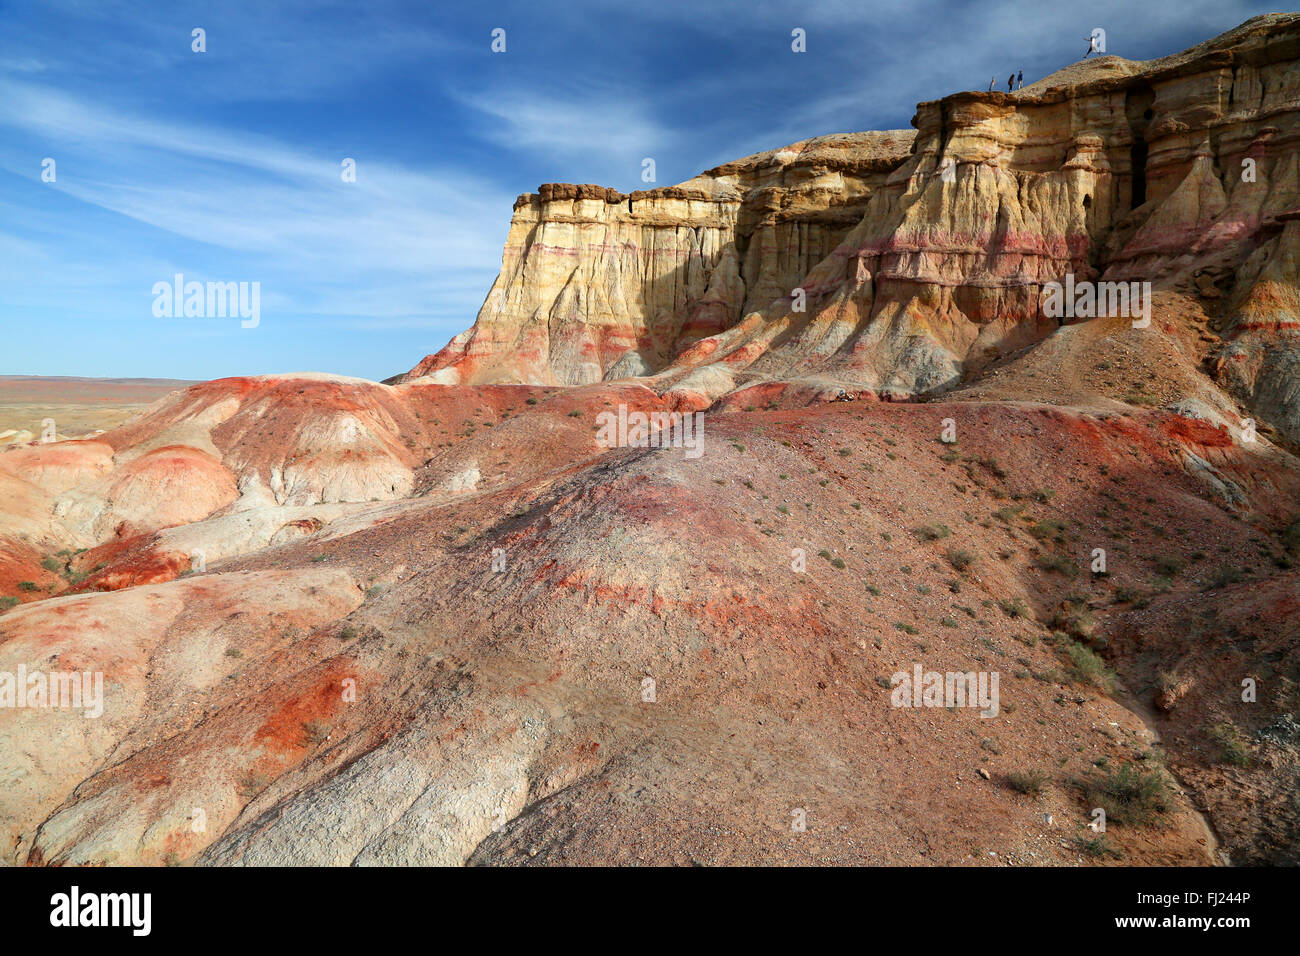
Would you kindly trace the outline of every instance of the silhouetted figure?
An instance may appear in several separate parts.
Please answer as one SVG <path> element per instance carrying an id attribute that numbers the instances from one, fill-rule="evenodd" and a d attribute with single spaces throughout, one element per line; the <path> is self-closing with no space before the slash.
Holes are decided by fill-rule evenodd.
<path id="1" fill-rule="evenodd" d="M 995 75 L 991 77 L 989 86 L 988 91 L 993 91 L 995 83 Z"/>
<path id="2" fill-rule="evenodd" d="M 1084 57 L 1085 60 L 1092 52 L 1098 52 L 1096 48 L 1096 38 L 1092 36 L 1087 38 L 1088 42 L 1088 49 Z"/>
<path id="3" fill-rule="evenodd" d="M 1013 91 L 1014 82 L 1015 78 L 1015 74 L 1014 73 L 1009 76 L 1008 81 L 1008 93 L 1014 92 Z"/>
<path id="4" fill-rule="evenodd" d="M 1017 75 L 1017 91 L 1023 87 L 1023 70 L 1020 70 Z"/>

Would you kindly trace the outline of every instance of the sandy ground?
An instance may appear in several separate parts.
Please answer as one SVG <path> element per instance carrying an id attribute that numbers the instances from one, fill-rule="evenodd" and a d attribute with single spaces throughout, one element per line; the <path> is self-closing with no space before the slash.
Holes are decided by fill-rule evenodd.
<path id="1" fill-rule="evenodd" d="M 44 419 L 54 418 L 59 435 L 78 436 L 117 427 L 167 393 L 194 383 L 188 381 L 165 379 L 128 379 L 30 376 L 0 376 L 0 435 L 8 430 L 27 431 L 39 436 Z"/>

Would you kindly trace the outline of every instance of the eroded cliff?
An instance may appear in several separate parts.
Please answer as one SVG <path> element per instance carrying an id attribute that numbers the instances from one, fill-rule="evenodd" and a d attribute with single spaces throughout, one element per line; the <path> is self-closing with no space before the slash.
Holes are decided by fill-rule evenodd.
<path id="1" fill-rule="evenodd" d="M 1015 93 L 963 92 L 918 105 L 912 130 L 824 136 L 720 166 L 678 186 L 626 195 L 597 186 L 547 185 L 517 201 L 500 273 L 474 325 L 405 376 L 445 383 L 517 382 L 572 385 L 637 376 L 683 405 L 702 407 L 754 383 L 795 381 L 903 398 L 940 393 L 974 379 L 991 364 L 1052 334 L 1061 322 L 1044 312 L 1046 282 L 1131 281 L 1199 299 L 1221 340 L 1206 367 L 1240 402 L 1293 439 L 1300 438 L 1300 395 L 1297 388 L 1296 233 L 1300 204 L 1300 71 L 1300 16 L 1269 14 L 1180 54 L 1142 63 L 1111 57 L 1081 62 Z"/>

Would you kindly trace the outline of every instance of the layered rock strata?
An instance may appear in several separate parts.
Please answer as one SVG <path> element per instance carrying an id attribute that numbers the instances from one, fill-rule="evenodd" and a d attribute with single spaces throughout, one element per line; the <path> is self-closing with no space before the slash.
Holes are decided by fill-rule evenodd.
<path id="1" fill-rule="evenodd" d="M 1297 393 L 1296 219 L 1300 214 L 1300 72 L 1300 16 L 1269 14 L 1180 54 L 1142 63 L 1111 57 L 1079 63 L 1015 93 L 963 92 L 918 105 L 913 130 L 822 136 L 715 168 L 681 185 L 625 195 L 599 186 L 548 185 L 518 198 L 499 275 L 474 325 L 407 373 L 442 383 L 518 382 L 573 385 L 629 377 L 653 377 L 656 391 L 678 393 L 687 404 L 708 405 L 731 391 L 766 381 L 812 380 L 904 398 L 939 393 L 974 378 L 990 364 L 1051 334 L 1061 321 L 1043 310 L 1047 282 L 1132 281 L 1198 296 L 1213 306 L 1224 342 L 1214 362 L 1220 382 L 1289 437 L 1300 438 L 1300 397 Z"/>

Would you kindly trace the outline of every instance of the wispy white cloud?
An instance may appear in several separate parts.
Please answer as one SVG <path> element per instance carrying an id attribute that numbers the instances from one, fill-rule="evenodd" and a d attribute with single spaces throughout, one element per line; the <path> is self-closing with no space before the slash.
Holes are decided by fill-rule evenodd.
<path id="1" fill-rule="evenodd" d="M 356 293 L 368 281 L 386 283 L 385 314 L 414 312 L 420 303 L 398 300 L 392 293 L 404 278 L 445 277 L 452 286 L 467 269 L 475 274 L 482 293 L 492 277 L 483 266 L 498 263 L 513 195 L 457 169 L 408 169 L 381 156 L 355 155 L 357 180 L 346 184 L 341 177 L 341 156 L 325 157 L 264 137 L 204 124 L 166 122 L 135 115 L 33 85 L 0 81 L 0 125 L 41 137 L 60 164 L 60 175 L 53 187 L 70 196 L 187 239 L 253 257 L 261 269 L 281 274 L 297 273 L 303 286 L 332 286 L 340 297 L 366 298 L 368 309 L 380 305 L 376 299 Z M 10 141 L 0 145 L 0 165 L 15 173 L 34 177 L 39 170 L 31 157 Z M 84 157 L 93 157 L 95 176 L 90 178 L 74 174 Z M 340 306 L 349 312 L 360 312 L 358 301 Z M 418 290 L 426 308 L 432 288 Z"/>
<path id="2" fill-rule="evenodd" d="M 64 43 L 44 47 L 45 61 L 16 54 L 0 59 L 0 68 L 36 64 L 80 80 L 129 78 L 133 76 L 170 74 L 182 76 L 187 93 L 213 103 L 304 100 L 354 91 L 369 76 L 404 65 L 427 64 L 465 47 L 468 37 L 442 33 L 435 25 L 435 11 L 388 0 L 371 0 L 362 6 L 348 0 L 225 0 L 219 5 L 200 0 L 171 0 L 164 10 L 146 0 L 41 0 L 44 24 L 62 24 Z M 33 30 L 21 22 L 5 26 L 7 36 L 0 34 L 0 52 L 10 43 L 18 50 L 48 37 L 47 30 Z M 191 30 L 197 26 L 206 31 L 206 49 L 202 54 L 192 51 Z M 167 91 L 144 87 L 136 91 L 143 98 Z"/>
<path id="3" fill-rule="evenodd" d="M 474 127 L 480 135 L 500 147 L 516 153 L 529 152 L 562 165 L 580 159 L 583 168 L 603 171 L 610 180 L 626 183 L 640 175 L 642 159 L 665 155 L 676 148 L 681 134 L 655 117 L 653 108 L 632 90 L 537 90 L 517 81 L 514 85 L 501 84 L 490 90 L 457 93 L 461 103 L 483 114 L 485 119 Z"/>

